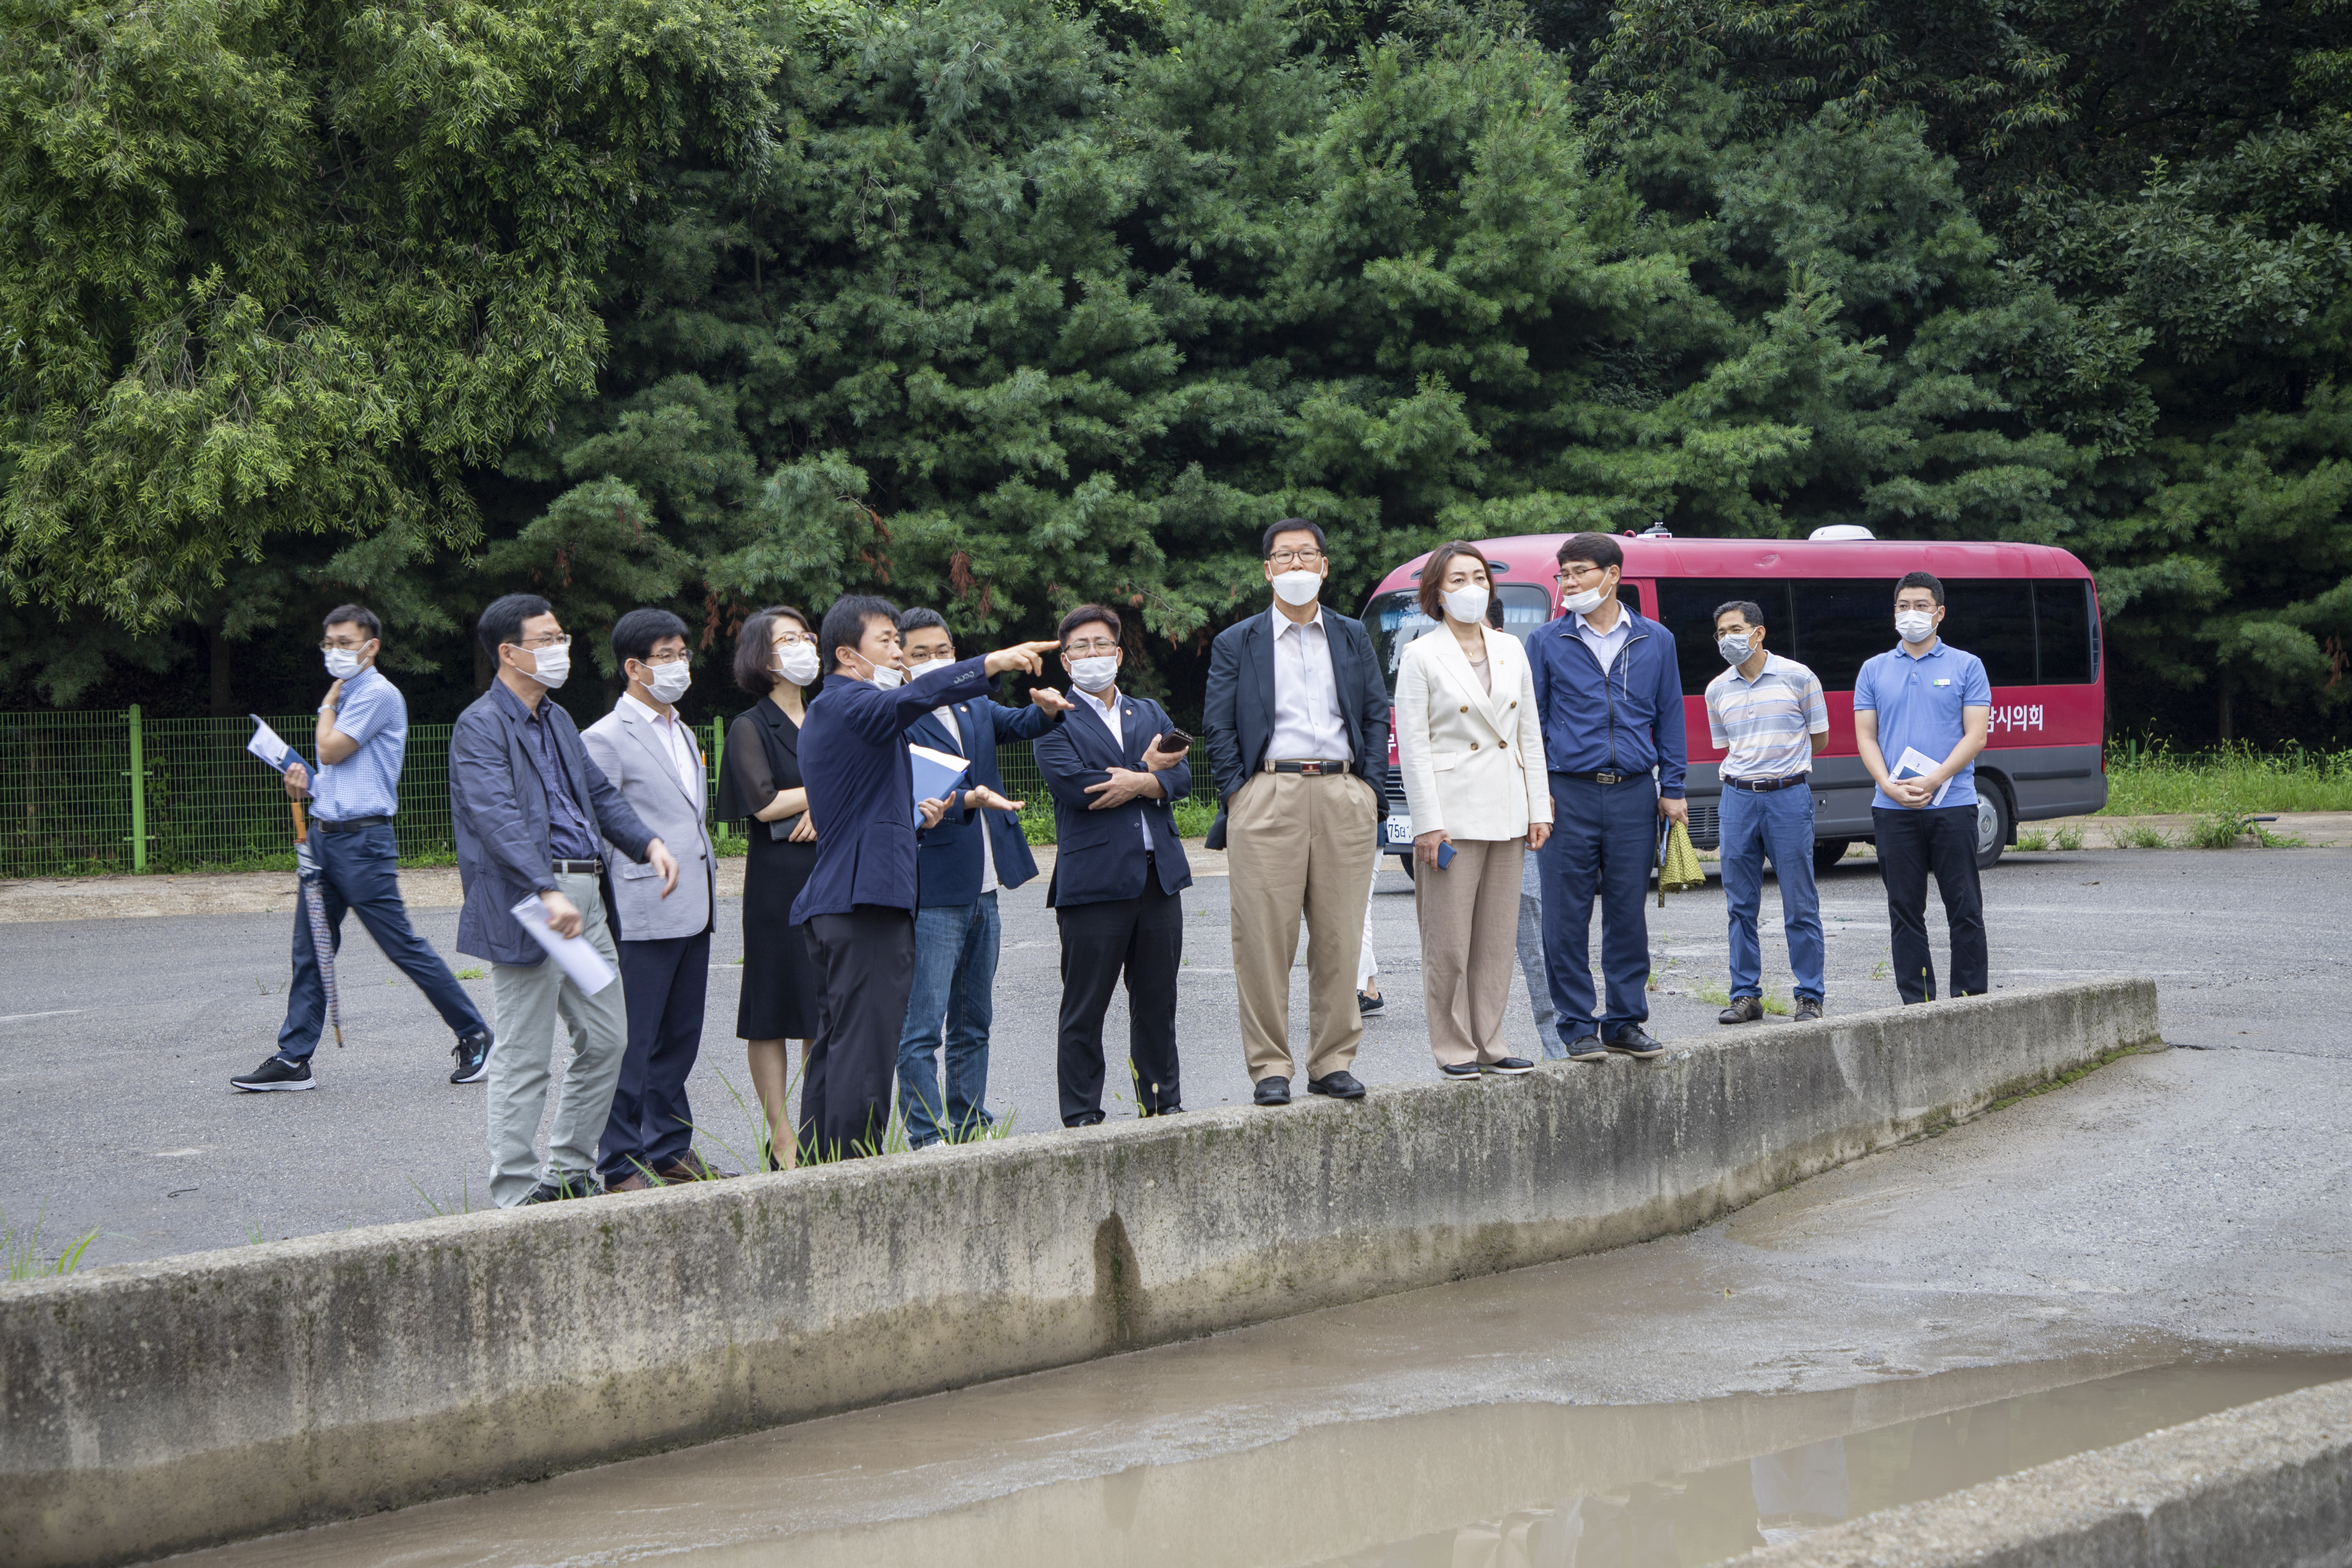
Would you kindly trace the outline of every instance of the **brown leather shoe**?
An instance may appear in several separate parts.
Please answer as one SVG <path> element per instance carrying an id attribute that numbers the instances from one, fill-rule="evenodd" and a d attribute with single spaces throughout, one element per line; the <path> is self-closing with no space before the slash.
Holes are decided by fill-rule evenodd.
<path id="1" fill-rule="evenodd" d="M 1743 995 L 1732 999 L 1718 1014 L 1718 1023 L 1731 1025 L 1758 1022 L 1763 1016 L 1763 1010 L 1760 997 Z"/>
<path id="2" fill-rule="evenodd" d="M 655 1173 L 665 1184 L 734 1178 L 740 1173 L 712 1166 L 697 1152 L 689 1151 L 687 1155 L 668 1165 L 658 1169 Z"/>
<path id="3" fill-rule="evenodd" d="M 604 1191 L 609 1194 L 650 1190 L 657 1184 L 640 1170 L 631 1173 L 618 1182 L 605 1183 Z"/>

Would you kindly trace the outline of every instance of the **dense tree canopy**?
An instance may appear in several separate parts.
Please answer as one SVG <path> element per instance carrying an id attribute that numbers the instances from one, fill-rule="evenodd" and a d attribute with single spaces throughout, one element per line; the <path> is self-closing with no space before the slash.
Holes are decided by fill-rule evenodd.
<path id="1" fill-rule="evenodd" d="M 224 702 L 232 648 L 359 592 L 390 616 L 415 690 L 472 689 L 466 619 L 494 594 L 535 584 L 592 635 L 635 602 L 673 603 L 715 644 L 755 605 L 872 587 L 940 608 L 963 635 L 1029 631 L 1083 598 L 1129 608 L 1138 678 L 1190 706 L 1205 637 L 1256 603 L 1255 531 L 1292 513 L 1330 527 L 1341 599 L 1437 538 L 1665 521 L 1679 533 L 1786 536 L 1845 521 L 1895 537 L 2033 539 L 2071 547 L 2101 573 L 2121 727 L 2325 737 L 2338 726 L 2352 588 L 2352 395 L 2337 385 L 2352 309 L 2352 120 L 2342 114 L 2352 23 L 2309 6 L 1727 0 L 1487 6 L 1221 0 L 1059 6 L 1001 0 L 726 6 L 687 0 L 474 0 L 452 12 L 234 0 L 118 15 L 62 0 L 0 0 L 0 207 L 14 239 L 0 266 L 8 335 L 2 680 L 62 703 L 206 667 Z"/>

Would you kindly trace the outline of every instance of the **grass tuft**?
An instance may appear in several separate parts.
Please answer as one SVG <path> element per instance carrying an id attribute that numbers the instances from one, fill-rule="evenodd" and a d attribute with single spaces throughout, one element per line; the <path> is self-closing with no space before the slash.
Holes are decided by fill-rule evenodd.
<path id="1" fill-rule="evenodd" d="M 77 1271 L 87 1250 L 100 1234 L 95 1228 L 75 1240 L 52 1258 L 42 1257 L 41 1235 L 46 1217 L 45 1203 L 30 1227 L 23 1232 L 5 1223 L 5 1215 L 0 1215 L 0 1264 L 5 1264 L 6 1279 L 19 1281 L 66 1276 Z"/>
<path id="2" fill-rule="evenodd" d="M 2239 818 L 2262 813 L 2352 811 L 2352 749 L 2326 753 L 2292 745 L 2275 752 L 2263 752 L 2241 743 L 2197 752 L 2175 752 L 2164 744 L 2126 741 L 2109 752 L 2107 816 L 2234 814 Z"/>

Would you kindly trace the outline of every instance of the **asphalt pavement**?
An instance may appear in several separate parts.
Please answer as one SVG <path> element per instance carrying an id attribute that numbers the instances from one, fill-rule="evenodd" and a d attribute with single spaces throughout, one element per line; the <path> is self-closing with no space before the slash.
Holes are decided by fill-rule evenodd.
<path id="1" fill-rule="evenodd" d="M 287 916 L 237 913 L 15 923 L 0 944 L 0 1130 L 21 1157 L 0 1181 L 0 1222 L 20 1233 L 38 1215 L 47 1250 L 92 1229 L 91 1265 L 348 1228 L 486 1204 L 482 1088 L 447 1085 L 447 1035 L 427 1005 L 353 925 L 341 967 L 347 1048 L 321 1046 L 314 1091 L 256 1096 L 232 1092 L 226 1080 L 269 1053 L 283 1009 L 290 931 Z M 1995 986 L 2120 972 L 2153 975 L 2159 983 L 2165 1035 L 2174 1045 L 2315 1058 L 2301 1068 L 2338 1085 L 2352 1046 L 2336 985 L 2352 898 L 2343 850 L 2116 851 L 2013 855 L 1985 876 Z M 1055 1135 L 1054 1029 L 1059 947 L 1040 882 L 1005 894 L 989 1103 L 1016 1135 Z M 1197 1107 L 1243 1101 L 1249 1090 L 1238 1045 L 1224 879 L 1204 876 L 1186 895 L 1188 939 L 1179 1020 L 1186 1103 Z M 1727 958 L 1720 889 L 1711 886 L 1648 904 L 1654 962 L 1652 1029 L 1668 1039 L 1711 1033 Z M 1379 877 L 1372 916 L 1387 1009 L 1370 1019 L 1357 1073 L 1373 1084 L 1430 1076 L 1410 884 L 1394 869 Z M 719 922 L 703 1056 L 691 1086 L 702 1148 L 713 1161 L 740 1169 L 751 1147 L 747 1079 L 733 1027 L 740 949 L 739 906 L 727 903 Z M 1822 879 L 1832 1012 L 1892 1005 L 1885 908 L 1874 864 L 1857 858 Z M 418 927 L 461 971 L 479 965 L 454 953 L 455 910 L 418 910 Z M 1769 883 L 1765 927 L 1768 991 L 1790 994 Z M 1514 989 L 1511 1031 L 1535 1055 L 1527 1000 Z M 1294 1046 L 1303 1042 L 1303 971 L 1294 985 Z M 1123 1002 L 1115 1004 L 1108 1037 L 1124 1038 Z M 467 984 L 488 1013 L 488 980 Z M 2212 1158 L 2238 1157 L 2221 1138 Z"/>

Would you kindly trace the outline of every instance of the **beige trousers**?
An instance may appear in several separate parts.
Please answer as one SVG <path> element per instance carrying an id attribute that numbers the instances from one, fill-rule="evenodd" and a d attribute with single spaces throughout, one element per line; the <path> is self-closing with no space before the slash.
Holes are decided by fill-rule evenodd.
<path id="1" fill-rule="evenodd" d="M 1288 1039 L 1289 976 L 1304 914 L 1307 942 L 1309 1038 L 1307 1075 L 1316 1080 L 1349 1067 L 1364 1032 L 1355 988 L 1373 868 L 1366 847 L 1377 832 L 1382 804 L 1372 785 L 1354 774 L 1309 775 L 1260 773 L 1238 790 L 1229 807 L 1227 831 L 1231 934 L 1246 1065 L 1254 1083 L 1271 1076 L 1296 1077 Z"/>
<path id="2" fill-rule="evenodd" d="M 1415 863 L 1414 891 L 1422 949 L 1425 1013 L 1433 1054 L 1440 1066 L 1496 1062 L 1509 1055 L 1503 1039 L 1503 1020 L 1517 956 L 1516 945 L 1525 839 L 1454 841 L 1454 857 L 1444 869 Z"/>

